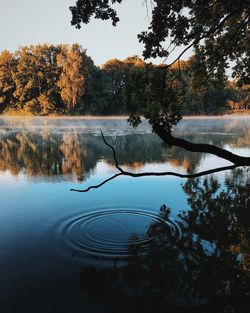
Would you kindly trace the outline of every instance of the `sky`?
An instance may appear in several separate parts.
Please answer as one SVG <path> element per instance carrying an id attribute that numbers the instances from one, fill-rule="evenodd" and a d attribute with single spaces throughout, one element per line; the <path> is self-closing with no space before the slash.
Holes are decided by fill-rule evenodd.
<path id="1" fill-rule="evenodd" d="M 96 64 L 100 65 L 112 58 L 118 58 L 123 59 L 128 56 L 136 54 L 141 55 L 143 46 L 137 42 L 137 34 L 148 26 L 148 19 L 146 18 L 146 8 L 142 6 L 142 0 L 124 0 L 124 4 L 117 6 L 119 10 L 119 14 L 121 21 L 117 27 L 113 27 L 110 21 L 104 21 L 94 20 L 87 25 L 83 25 L 80 31 L 71 25 L 71 13 L 68 7 L 75 4 L 75 0 L 7 0 L 1 0 L 0 23 L 0 51 L 7 49 L 11 51 L 15 51 L 20 46 L 42 43 L 58 44 L 63 43 L 71 44 L 77 42 L 85 49 L 87 49 L 87 54 L 92 57 Z"/>
<path id="2" fill-rule="evenodd" d="M 113 58 L 124 59 L 129 56 L 134 55 L 142 56 L 143 45 L 138 42 L 137 34 L 146 29 L 149 24 L 149 20 L 146 8 L 143 4 L 143 0 L 124 0 L 121 5 L 116 5 L 120 19 L 117 27 L 113 27 L 110 21 L 105 21 L 93 20 L 87 25 L 83 25 L 80 31 L 71 25 L 71 14 L 69 7 L 75 4 L 76 0 L 0 0 L 1 4 L 0 17 L 0 51 L 7 50 L 13 51 L 17 50 L 19 46 L 34 45 L 40 43 L 58 44 L 65 43 L 67 44 L 78 43 L 85 49 L 87 49 L 87 53 L 94 61 L 97 66 L 103 64 L 108 60 Z M 160 60 L 154 60 L 154 63 L 160 63 Z M 177 51 L 173 56 L 173 58 L 177 55 Z"/>

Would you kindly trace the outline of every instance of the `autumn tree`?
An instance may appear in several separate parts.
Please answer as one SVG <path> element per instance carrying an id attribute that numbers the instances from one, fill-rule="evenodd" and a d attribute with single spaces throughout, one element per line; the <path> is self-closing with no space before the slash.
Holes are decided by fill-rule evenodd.
<path id="1" fill-rule="evenodd" d="M 17 69 L 14 73 L 14 80 L 16 88 L 14 94 L 13 94 L 16 100 L 16 110 L 23 110 L 37 114 L 47 114 L 54 110 L 58 104 L 59 96 L 58 98 L 59 89 L 56 83 L 59 80 L 60 70 L 57 65 L 56 58 L 60 50 L 60 47 L 45 44 L 43 45 L 31 46 L 22 48 L 15 53 L 15 56 L 18 61 L 17 64 Z"/>
<path id="2" fill-rule="evenodd" d="M 13 94 L 15 90 L 15 84 L 13 78 L 13 73 L 15 72 L 17 63 L 15 59 L 11 53 L 9 51 L 5 50 L 0 55 L 0 112 L 1 112 L 8 107 L 6 106 L 11 106 L 13 103 Z"/>
<path id="3" fill-rule="evenodd" d="M 57 83 L 60 89 L 60 94 L 62 99 L 66 104 L 69 110 L 70 109 L 75 107 L 80 96 L 82 95 L 84 86 L 84 81 L 85 81 L 83 73 L 83 59 L 85 52 L 83 52 L 78 44 L 73 44 L 71 48 L 63 44 L 61 53 L 57 57 L 57 64 L 62 70 L 59 81 Z"/>
<path id="4" fill-rule="evenodd" d="M 2 52 L 0 59 L 0 101 L 3 105 L 1 111 L 11 109 L 17 112 L 45 115 L 54 112 L 65 112 L 65 106 L 70 110 L 77 112 L 75 107 L 77 102 L 84 93 L 86 80 L 89 86 L 93 83 L 89 82 L 94 79 L 91 75 L 92 69 L 95 67 L 90 57 L 89 58 L 77 43 L 71 46 L 63 45 L 58 45 L 40 44 L 35 46 L 24 46 L 12 54 L 7 51 Z M 83 101 L 80 106 L 84 107 Z"/>
<path id="5" fill-rule="evenodd" d="M 246 85 L 244 85 L 239 88 L 239 93 L 240 97 L 239 95 L 240 101 L 241 101 L 243 105 L 243 109 L 249 109 L 250 107 L 250 84 Z"/>
<path id="6" fill-rule="evenodd" d="M 61 51 L 61 46 L 56 46 L 44 44 L 36 46 L 33 53 L 35 54 L 37 63 L 36 68 L 38 71 L 37 76 L 39 91 L 38 101 L 40 105 L 40 109 L 42 114 L 47 114 L 61 108 L 61 103 L 59 93 L 59 87 L 56 85 L 60 77 L 61 70 L 57 64 L 57 56 Z"/>
<path id="7" fill-rule="evenodd" d="M 19 50 L 15 54 L 15 56 L 18 61 L 17 68 L 16 72 L 14 74 L 14 78 L 16 89 L 14 93 L 14 97 L 16 98 L 16 107 L 19 109 L 25 109 L 28 111 L 39 111 L 39 104 L 37 100 L 39 93 L 39 82 L 38 78 L 37 71 L 35 71 L 35 58 L 32 52 L 33 46 L 24 47 Z"/>

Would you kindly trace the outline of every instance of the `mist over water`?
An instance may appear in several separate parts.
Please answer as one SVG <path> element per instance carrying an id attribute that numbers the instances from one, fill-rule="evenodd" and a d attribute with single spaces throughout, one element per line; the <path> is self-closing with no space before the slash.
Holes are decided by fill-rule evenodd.
<path id="1" fill-rule="evenodd" d="M 92 119 L 70 118 L 0 118 L 0 278 L 0 312 L 8 313 L 25 312 L 143 312 L 164 311 L 168 307 L 171 312 L 192 312 L 195 307 L 204 312 L 220 307 L 222 313 L 228 308 L 233 312 L 245 312 L 242 305 L 250 304 L 249 253 L 250 236 L 249 232 L 250 214 L 250 179 L 247 167 L 194 180 L 185 180 L 174 177 L 146 177 L 142 178 L 120 177 L 97 189 L 84 194 L 71 192 L 71 188 L 83 188 L 100 182 L 117 172 L 111 151 L 104 143 L 100 135 L 101 128 L 107 141 L 116 148 L 119 164 L 125 169 L 136 172 L 151 171 L 174 171 L 180 173 L 190 173 L 231 164 L 214 156 L 186 152 L 177 148 L 165 149 L 157 136 L 152 133 L 145 120 L 139 128 L 133 128 L 122 118 Z M 191 141 L 215 144 L 242 155 L 250 155 L 250 117 L 235 117 L 203 119 L 192 118 L 184 119 L 174 130 L 174 134 Z"/>

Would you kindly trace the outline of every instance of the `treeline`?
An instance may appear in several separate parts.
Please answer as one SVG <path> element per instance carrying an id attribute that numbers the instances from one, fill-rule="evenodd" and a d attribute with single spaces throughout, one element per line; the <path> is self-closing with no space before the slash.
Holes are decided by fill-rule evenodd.
<path id="1" fill-rule="evenodd" d="M 250 85 L 239 87 L 234 83 L 228 81 L 224 72 L 219 71 L 212 75 L 200 56 L 193 56 L 187 61 L 176 62 L 171 68 L 161 65 L 155 65 L 151 63 L 146 63 L 137 56 L 128 57 L 124 60 L 113 59 L 108 61 L 100 67 L 96 66 L 93 61 L 78 44 L 68 45 L 55 45 L 43 44 L 41 45 L 23 47 L 13 53 L 6 50 L 0 54 L 0 113 L 14 114 L 18 113 L 38 115 L 61 114 L 77 115 L 82 114 L 100 114 L 100 115 L 137 113 L 149 108 L 152 114 L 160 108 L 164 102 L 172 111 L 178 110 L 181 114 L 209 114 L 220 113 L 229 109 L 233 110 L 248 109 Z"/>

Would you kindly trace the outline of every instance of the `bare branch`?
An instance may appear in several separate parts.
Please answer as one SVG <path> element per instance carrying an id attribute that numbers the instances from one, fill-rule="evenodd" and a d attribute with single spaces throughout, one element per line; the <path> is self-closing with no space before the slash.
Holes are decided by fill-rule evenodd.
<path id="1" fill-rule="evenodd" d="M 100 130 L 102 138 L 105 144 L 109 147 L 110 147 L 113 153 L 113 156 L 115 163 L 116 166 L 119 171 L 123 172 L 123 171 L 119 166 L 118 161 L 116 156 L 116 152 L 113 146 L 110 145 L 106 140 L 103 134 L 102 130 Z"/>
<path id="2" fill-rule="evenodd" d="M 228 170 L 232 170 L 240 166 L 235 164 L 233 165 L 216 168 L 196 173 L 192 174 L 183 174 L 167 171 L 169 172 L 150 172 L 136 173 L 125 171 L 120 167 L 117 160 L 115 148 L 107 142 L 101 130 L 101 135 L 104 142 L 108 147 L 112 150 L 116 168 L 118 169 L 119 173 L 116 174 L 96 185 L 89 186 L 88 188 L 84 189 L 70 189 L 71 191 L 80 192 L 87 192 L 92 189 L 97 189 L 99 188 L 108 182 L 115 179 L 116 177 L 121 176 L 127 176 L 136 178 L 140 177 L 151 176 L 157 176 L 155 177 L 164 176 L 173 176 L 181 178 L 197 178 L 206 175 L 219 172 Z"/>
<path id="3" fill-rule="evenodd" d="M 145 4 L 146 10 L 146 17 L 150 23 L 149 10 L 147 0 L 144 0 L 142 4 L 143 7 Z"/>
<path id="4" fill-rule="evenodd" d="M 230 166 L 221 167 L 204 171 L 192 174 L 182 174 L 174 172 L 150 172 L 136 173 L 128 172 L 124 171 L 122 174 L 126 176 L 135 177 L 154 176 L 173 176 L 181 178 L 195 178 L 210 174 L 227 170 L 231 170 L 236 168 L 238 166 L 234 165 L 230 165 Z"/>
<path id="5" fill-rule="evenodd" d="M 114 179 L 119 176 L 123 175 L 122 173 L 118 173 L 116 174 L 100 183 L 101 184 L 90 186 L 86 189 L 81 190 L 79 189 L 70 189 L 70 191 L 81 192 L 87 192 L 92 189 L 96 189 L 102 186 L 108 182 Z"/>

